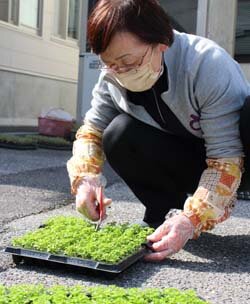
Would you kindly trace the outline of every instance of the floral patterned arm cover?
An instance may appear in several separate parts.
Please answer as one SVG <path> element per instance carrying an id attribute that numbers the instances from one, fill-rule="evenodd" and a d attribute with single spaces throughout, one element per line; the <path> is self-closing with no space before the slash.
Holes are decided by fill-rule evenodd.
<path id="1" fill-rule="evenodd" d="M 79 128 L 76 135 L 76 139 L 73 145 L 73 155 L 67 163 L 67 168 L 69 175 L 71 186 L 71 193 L 76 195 L 78 186 L 84 178 L 84 177 L 89 176 L 97 177 L 101 173 L 104 160 L 104 154 L 102 148 L 102 131 L 98 130 L 94 125 L 87 121 L 85 121 L 84 125 Z"/>
<path id="2" fill-rule="evenodd" d="M 202 231 L 210 230 L 213 229 L 216 224 L 225 220 L 230 216 L 236 200 L 236 192 L 240 184 L 243 167 L 243 159 L 239 157 L 236 158 L 208 159 L 206 160 L 208 167 L 202 174 L 198 188 L 191 198 L 189 196 L 184 205 L 184 213 L 192 222 L 195 228 L 194 238 L 198 237 Z"/>

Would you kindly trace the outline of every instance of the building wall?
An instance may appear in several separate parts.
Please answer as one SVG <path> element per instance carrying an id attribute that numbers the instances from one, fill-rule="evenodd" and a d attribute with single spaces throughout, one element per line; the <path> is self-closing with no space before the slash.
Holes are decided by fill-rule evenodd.
<path id="1" fill-rule="evenodd" d="M 76 84 L 73 82 L 69 82 L 60 80 L 52 79 L 26 74 L 4 71 L 0 71 L 0 126 L 37 126 L 37 118 L 43 109 L 48 109 L 51 107 L 56 107 L 63 108 L 70 113 L 75 114 L 76 104 Z"/>
<path id="2" fill-rule="evenodd" d="M 0 20 L 0 126 L 36 126 L 38 117 L 42 110 L 51 107 L 61 107 L 76 117 L 79 46 L 76 41 L 60 39 L 53 34 L 55 11 L 55 0 L 43 0 L 43 11 L 41 23 L 41 31 L 39 35 L 23 27 L 18 27 Z M 234 45 L 236 10 L 236 0 L 188 0 L 183 4 L 172 0 L 160 1 L 177 20 L 182 20 L 179 25 L 192 29 L 197 23 L 197 34 L 213 39 L 225 48 L 233 55 Z M 189 12 L 189 18 L 194 19 L 195 9 L 198 9 L 197 22 L 189 23 L 187 19 L 183 18 L 183 12 Z M 240 64 L 245 74 L 250 82 L 250 63 Z M 83 12 L 87 17 L 88 7 L 88 1 L 80 1 L 83 5 Z M 82 27 L 81 37 L 84 37 L 82 43 L 86 43 L 86 28 Z M 6 6 L 7 0 L 0 2 Z M 59 0 L 64 2 L 69 0 Z"/>
<path id="3" fill-rule="evenodd" d="M 54 0 L 43 0 L 42 29 L 40 36 L 30 32 L 26 29 L 19 27 L 0 21 L 0 125 L 8 126 L 17 125 L 35 126 L 37 123 L 37 117 L 43 108 L 50 107 L 62 107 L 75 117 L 78 70 L 79 47 L 76 41 L 63 40 L 53 36 L 54 8 Z"/>

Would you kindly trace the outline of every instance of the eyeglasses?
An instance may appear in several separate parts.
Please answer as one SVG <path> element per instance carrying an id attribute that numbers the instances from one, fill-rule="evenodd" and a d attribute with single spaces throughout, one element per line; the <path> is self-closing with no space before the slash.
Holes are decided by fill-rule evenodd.
<path id="1" fill-rule="evenodd" d="M 149 50 L 152 46 L 148 46 L 144 54 L 141 56 L 137 56 L 133 55 L 129 56 L 130 61 L 132 62 L 131 64 L 127 64 L 123 66 L 120 67 L 115 64 L 113 64 L 109 66 L 104 63 L 100 57 L 100 62 L 99 69 L 103 71 L 107 71 L 113 73 L 117 73 L 119 74 L 124 73 L 130 71 L 134 71 L 134 73 L 136 73 L 138 68 L 143 64 L 144 59 L 146 56 Z M 152 49 L 153 51 L 153 48 Z"/>

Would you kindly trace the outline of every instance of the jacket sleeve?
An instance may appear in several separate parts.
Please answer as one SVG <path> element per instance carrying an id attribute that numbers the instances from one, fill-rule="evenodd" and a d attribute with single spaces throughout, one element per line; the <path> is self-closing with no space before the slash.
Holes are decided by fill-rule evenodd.
<path id="1" fill-rule="evenodd" d="M 194 194 L 185 201 L 184 208 L 184 214 L 191 220 L 195 227 L 195 239 L 199 236 L 202 231 L 210 230 L 214 228 L 215 225 L 227 219 L 230 215 L 236 200 L 236 192 L 241 180 L 243 164 L 243 159 L 239 157 L 238 158 L 218 159 L 207 159 L 208 168 L 202 174 L 198 188 Z"/>
<path id="2" fill-rule="evenodd" d="M 77 189 L 81 181 L 87 176 L 95 176 L 95 177 L 101 173 L 104 160 L 104 155 L 102 147 L 102 137 L 105 129 L 114 117 L 118 115 L 119 113 L 115 107 L 110 94 L 109 91 L 107 82 L 103 80 L 103 74 L 101 74 L 98 82 L 92 92 L 93 96 L 90 109 L 86 114 L 84 121 L 84 123 L 77 132 L 73 147 L 73 155 L 67 163 L 67 168 L 70 180 L 72 194 L 77 194 Z"/>
<path id="3" fill-rule="evenodd" d="M 70 180 L 71 186 L 71 193 L 76 195 L 78 186 L 85 176 L 96 176 L 101 173 L 104 160 L 104 155 L 102 149 L 102 132 L 90 123 L 86 121 L 84 125 L 77 131 L 76 138 L 73 145 L 73 155 L 67 163 L 67 168 Z"/>
<path id="4" fill-rule="evenodd" d="M 190 218 L 196 228 L 195 234 L 197 238 L 202 231 L 210 230 L 218 223 L 223 221 L 229 217 L 236 200 L 236 191 L 240 184 L 243 167 L 243 149 L 240 137 L 239 127 L 240 111 L 248 94 L 249 86 L 245 78 L 238 65 L 223 49 L 217 47 L 207 51 L 199 65 L 193 65 L 194 92 L 199 105 L 200 119 L 200 124 L 206 146 L 207 164 L 207 168 L 202 175 L 197 190 L 192 196 L 187 199 L 184 205 L 184 214 Z"/>
<path id="5" fill-rule="evenodd" d="M 195 74 L 193 74 L 193 86 L 195 98 L 199 107 L 200 121 L 200 125 L 205 142 L 207 158 L 227 158 L 243 156 L 243 152 L 239 129 L 240 111 L 244 104 L 246 98 L 250 92 L 250 88 L 238 64 L 221 48 L 216 48 L 207 52 L 198 66 Z"/>
<path id="6" fill-rule="evenodd" d="M 93 90 L 92 95 L 91 108 L 87 112 L 85 116 L 85 121 L 89 122 L 99 130 L 104 131 L 105 129 L 114 118 L 121 113 L 113 101 L 112 93 L 110 93 L 109 84 L 105 79 L 105 75 L 106 74 L 102 73 L 99 78 L 98 82 L 95 86 Z"/>

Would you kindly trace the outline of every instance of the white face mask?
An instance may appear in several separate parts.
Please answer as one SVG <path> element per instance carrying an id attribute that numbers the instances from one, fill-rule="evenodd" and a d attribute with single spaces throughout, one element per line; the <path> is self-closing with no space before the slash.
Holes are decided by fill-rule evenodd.
<path id="1" fill-rule="evenodd" d="M 135 70 L 134 69 L 120 74 L 116 73 L 114 76 L 115 78 L 121 86 L 133 92 L 140 92 L 145 91 L 153 87 L 153 86 L 162 74 L 163 72 L 163 65 L 161 65 L 161 67 L 160 71 L 155 72 L 152 66 L 152 54 L 149 62 Z"/>

